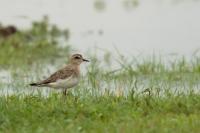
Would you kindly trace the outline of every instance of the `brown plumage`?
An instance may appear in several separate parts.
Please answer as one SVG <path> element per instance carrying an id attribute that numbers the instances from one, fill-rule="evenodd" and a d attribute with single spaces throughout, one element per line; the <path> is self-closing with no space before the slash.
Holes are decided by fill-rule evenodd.
<path id="1" fill-rule="evenodd" d="M 69 65 L 65 67 L 64 68 L 59 70 L 51 75 L 51 76 L 44 80 L 37 83 L 33 83 L 29 85 L 34 86 L 44 85 L 50 83 L 55 82 L 60 79 L 64 79 L 67 78 L 76 73 L 74 68 L 70 65 Z M 78 73 L 77 74 L 78 76 Z"/>

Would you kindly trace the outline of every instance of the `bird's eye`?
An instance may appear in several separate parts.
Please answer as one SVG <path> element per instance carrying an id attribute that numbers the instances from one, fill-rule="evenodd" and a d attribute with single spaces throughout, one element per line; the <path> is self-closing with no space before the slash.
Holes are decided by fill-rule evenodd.
<path id="1" fill-rule="evenodd" d="M 75 56 L 75 59 L 79 59 L 81 58 L 77 56 L 76 58 Z"/>

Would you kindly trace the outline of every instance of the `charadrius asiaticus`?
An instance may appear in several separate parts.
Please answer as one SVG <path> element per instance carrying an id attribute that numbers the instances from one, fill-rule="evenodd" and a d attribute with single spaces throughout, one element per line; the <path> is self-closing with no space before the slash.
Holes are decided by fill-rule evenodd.
<path id="1" fill-rule="evenodd" d="M 83 58 L 82 55 L 78 54 L 73 54 L 70 59 L 70 63 L 63 68 L 59 70 L 53 74 L 48 78 L 42 81 L 36 83 L 32 83 L 30 84 L 31 86 L 44 87 L 48 87 L 58 89 L 63 89 L 63 94 L 66 95 L 67 89 L 75 86 L 79 83 L 80 79 L 80 64 L 83 62 L 89 62 L 89 61 Z"/>

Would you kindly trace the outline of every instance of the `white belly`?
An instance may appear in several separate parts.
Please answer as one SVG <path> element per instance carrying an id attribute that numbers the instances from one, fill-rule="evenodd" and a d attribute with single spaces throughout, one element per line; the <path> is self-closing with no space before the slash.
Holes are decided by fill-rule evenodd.
<path id="1" fill-rule="evenodd" d="M 70 77 L 66 79 L 62 79 L 58 80 L 55 82 L 48 84 L 48 87 L 59 89 L 64 89 L 71 88 L 75 86 L 79 83 L 79 78 Z"/>

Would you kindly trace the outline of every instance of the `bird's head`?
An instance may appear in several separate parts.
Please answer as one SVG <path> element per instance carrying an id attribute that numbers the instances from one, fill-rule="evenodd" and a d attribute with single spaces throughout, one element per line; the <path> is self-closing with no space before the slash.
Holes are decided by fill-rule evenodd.
<path id="1" fill-rule="evenodd" d="M 70 63 L 75 65 L 79 65 L 83 62 L 89 62 L 89 60 L 82 58 L 84 57 L 80 54 L 73 54 L 70 59 Z"/>

